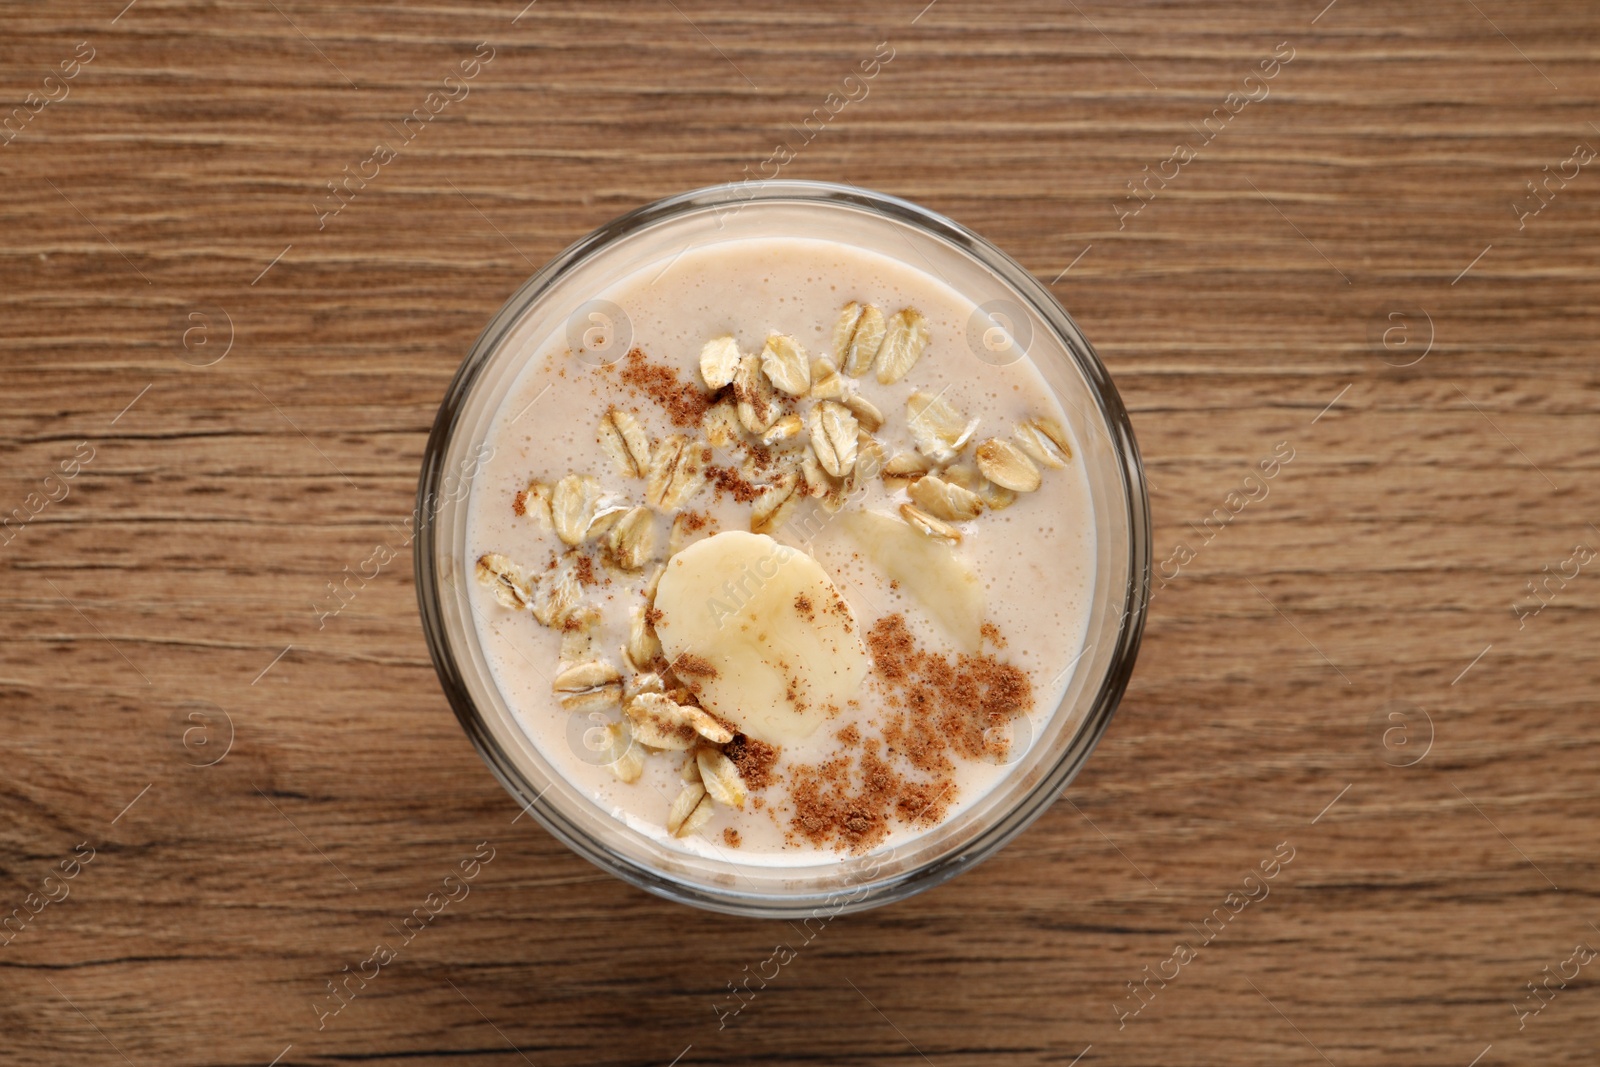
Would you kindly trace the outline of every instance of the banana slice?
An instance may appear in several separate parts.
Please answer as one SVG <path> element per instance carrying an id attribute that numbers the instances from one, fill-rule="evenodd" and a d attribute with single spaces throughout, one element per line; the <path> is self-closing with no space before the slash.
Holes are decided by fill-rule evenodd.
<path id="1" fill-rule="evenodd" d="M 876 512 L 862 511 L 840 516 L 840 525 L 868 559 L 872 560 L 886 578 L 894 580 L 921 603 L 931 618 L 964 650 L 978 651 L 985 608 L 984 590 L 980 581 L 953 546 L 928 538 L 906 523 Z"/>
<path id="2" fill-rule="evenodd" d="M 675 673 L 693 687 L 702 705 L 759 741 L 782 745 L 805 738 L 856 694 L 870 665 L 854 615 L 824 569 L 812 557 L 767 536 L 740 531 L 725 531 L 688 546 L 669 560 L 655 596 L 656 632 Z"/>

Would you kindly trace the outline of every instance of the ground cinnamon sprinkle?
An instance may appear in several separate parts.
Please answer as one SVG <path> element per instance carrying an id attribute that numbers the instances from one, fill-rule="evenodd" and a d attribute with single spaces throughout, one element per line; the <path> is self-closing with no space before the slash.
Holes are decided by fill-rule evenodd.
<path id="1" fill-rule="evenodd" d="M 689 653 L 684 653 L 676 658 L 673 662 L 673 668 L 675 673 L 681 676 L 715 679 L 719 672 L 715 666 L 703 657 Z"/>
<path id="2" fill-rule="evenodd" d="M 1004 757 L 1010 720 L 1032 706 L 1031 682 L 1023 671 L 990 655 L 941 654 L 921 649 L 900 615 L 879 618 L 866 635 L 885 702 L 881 754 L 879 738 L 864 738 L 853 724 L 836 734 L 845 749 L 861 748 L 858 759 L 844 752 L 818 765 L 795 767 L 789 776 L 794 809 L 788 837 L 860 853 L 885 841 L 894 823 L 928 827 L 942 821 L 956 796 L 953 755 L 968 759 Z M 910 764 L 904 772 L 895 768 L 896 758 Z"/>
<path id="3" fill-rule="evenodd" d="M 825 610 L 839 618 L 843 629 L 848 633 L 854 633 L 853 615 L 846 601 L 840 596 L 835 594 L 834 600 Z"/>
<path id="4" fill-rule="evenodd" d="M 954 794 L 954 789 L 947 783 L 909 783 L 903 786 L 896 800 L 896 814 L 900 820 L 913 825 L 932 826 L 942 821 Z"/>
<path id="5" fill-rule="evenodd" d="M 879 676 L 890 685 L 889 704 L 908 713 L 884 730 L 886 741 L 903 744 L 914 764 L 928 770 L 941 769 L 948 764 L 947 750 L 967 759 L 1001 759 L 1007 755 L 1010 721 L 1030 708 L 1034 698 L 1026 672 L 989 654 L 977 655 L 958 653 L 948 657 L 920 650 L 901 615 L 878 619 L 866 636 Z"/>
<path id="6" fill-rule="evenodd" d="M 819 765 L 796 768 L 790 784 L 795 813 L 791 823 L 791 835 L 797 834 L 818 845 L 834 844 L 853 852 L 867 851 L 887 838 L 891 827 L 891 816 L 905 781 L 882 757 L 869 750 L 861 755 L 859 773 L 852 774 L 852 757 L 843 754 Z"/>
<path id="7" fill-rule="evenodd" d="M 575 576 L 580 585 L 591 586 L 599 584 L 600 578 L 595 572 L 593 560 L 587 555 L 577 557 L 575 565 Z"/>
<path id="8" fill-rule="evenodd" d="M 749 790 L 758 791 L 766 788 L 774 782 L 772 770 L 780 751 L 779 747 L 758 741 L 741 733 L 736 733 L 732 740 L 724 745 L 723 752 L 735 765 Z"/>
<path id="9" fill-rule="evenodd" d="M 730 494 L 738 503 L 750 503 L 760 496 L 763 491 L 761 487 L 749 481 L 734 469 L 715 465 L 706 465 L 705 472 L 708 480 L 719 499 L 722 493 Z"/>
<path id="10" fill-rule="evenodd" d="M 741 844 L 741 836 L 738 830 L 728 827 L 723 829 L 723 840 L 729 847 L 737 849 Z"/>
<path id="11" fill-rule="evenodd" d="M 626 363 L 621 372 L 621 379 L 624 384 L 644 394 L 663 409 L 674 426 L 697 427 L 710 403 L 710 396 L 696 384 L 679 380 L 675 369 L 669 366 L 649 363 L 642 350 L 635 348 L 626 355 Z"/>

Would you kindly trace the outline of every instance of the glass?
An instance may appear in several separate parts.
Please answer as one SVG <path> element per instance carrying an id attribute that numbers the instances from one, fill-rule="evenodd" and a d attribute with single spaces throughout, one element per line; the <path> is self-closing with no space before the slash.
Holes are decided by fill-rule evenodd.
<path id="1" fill-rule="evenodd" d="M 776 918 L 834 915 L 889 903 L 939 884 L 998 850 L 1042 813 L 1081 769 L 1113 715 L 1133 668 L 1148 601 L 1151 560 L 1149 505 L 1138 451 L 1126 413 L 1104 367 L 1069 315 L 1042 285 L 1009 256 L 953 221 L 900 199 L 847 186 L 802 180 L 720 185 L 661 200 L 623 216 L 575 243 L 521 286 L 483 331 L 449 387 L 426 447 L 419 486 L 415 569 L 424 630 L 442 686 L 466 732 L 501 783 L 546 829 L 583 857 L 616 876 L 662 897 L 715 911 Z M 670 260 L 689 248 L 734 239 L 825 234 L 930 271 L 980 306 L 969 339 L 979 357 L 1008 362 L 1026 351 L 1072 421 L 1093 502 L 1097 548 L 1094 594 L 1085 642 L 1060 705 L 1032 738 L 1017 738 L 1013 767 L 992 790 L 937 827 L 896 846 L 796 867 L 715 861 L 674 851 L 631 830 L 570 784 L 527 738 L 495 684 L 480 643 L 468 594 L 473 563 L 465 557 L 470 477 L 493 417 L 530 353 L 562 333 L 624 352 L 632 339 L 622 310 L 593 296 L 644 265 Z"/>

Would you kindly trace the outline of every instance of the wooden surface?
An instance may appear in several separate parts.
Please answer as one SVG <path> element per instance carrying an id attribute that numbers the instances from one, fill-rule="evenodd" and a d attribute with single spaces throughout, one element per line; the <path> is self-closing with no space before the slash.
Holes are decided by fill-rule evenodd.
<path id="1" fill-rule="evenodd" d="M 86 41 L 94 57 L 0 149 L 1 513 L 67 494 L 0 532 L 5 608 L 0 627 L 0 916 L 61 893 L 0 947 L 0 1058 L 14 1064 L 664 1064 L 677 1063 L 1592 1064 L 1600 1041 L 1600 966 L 1575 948 L 1600 945 L 1596 691 L 1600 580 L 1581 560 L 1600 546 L 1597 431 L 1600 175 L 1567 160 L 1600 140 L 1600 18 L 1592 4 L 1470 0 L 1251 4 L 971 3 L 745 7 L 694 2 L 349 4 L 65 0 L 0 8 L 0 88 L 16 107 Z M 800 146 L 783 175 L 848 181 L 909 197 L 985 233 L 1053 287 L 1108 363 L 1129 406 L 1153 483 L 1157 562 L 1192 555 L 1156 597 L 1136 675 L 1110 732 L 1068 795 L 1004 852 L 951 884 L 902 904 L 830 923 L 807 944 L 792 926 L 715 917 L 661 902 L 598 873 L 524 818 L 480 762 L 442 699 L 419 631 L 405 532 L 421 450 L 444 387 L 483 323 L 530 271 L 592 227 L 658 196 L 754 174 L 783 142 Z M 482 841 L 494 852 L 475 880 L 319 1031 L 328 982 L 358 968 Z M 337 215 L 318 221 L 328 182 L 356 169 L 483 41 L 494 57 Z M 795 130 L 883 40 L 895 56 L 807 145 Z M 1207 542 L 1202 524 L 1282 442 L 1294 458 Z M 398 553 L 339 615 L 320 619 L 328 587 L 387 545 Z M 1251 884 L 1269 888 L 1184 964 L 1173 949 Z M 796 956 L 721 1029 L 717 1012 L 781 942 Z M 1134 217 L 1128 187 L 1187 141 L 1203 145 Z M 1281 45 L 1294 56 L 1268 81 L 1245 82 Z M 1564 569 L 1537 616 L 1525 585 Z M 1294 858 L 1264 884 L 1244 877 L 1289 848 Z M 1526 183 L 1561 171 L 1537 216 Z"/>

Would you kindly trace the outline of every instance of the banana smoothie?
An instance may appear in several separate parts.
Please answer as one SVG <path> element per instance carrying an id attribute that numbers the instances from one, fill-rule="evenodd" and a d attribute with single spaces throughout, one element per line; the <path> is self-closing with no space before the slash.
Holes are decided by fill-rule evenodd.
<path id="1" fill-rule="evenodd" d="M 948 820 L 1003 779 L 1059 704 L 1085 640 L 1095 575 L 1094 517 L 1073 426 L 1028 358 L 996 359 L 972 345 L 976 304 L 915 265 L 825 239 L 778 238 L 714 243 L 642 269 L 597 296 L 623 311 L 630 339 L 626 352 L 593 331 L 575 348 L 561 330 L 530 348 L 488 436 L 495 449 L 470 490 L 467 536 L 476 627 L 496 683 L 535 747 L 599 807 L 637 832 L 685 852 L 771 866 L 815 864 L 908 841 Z"/>

